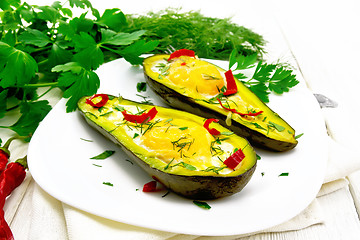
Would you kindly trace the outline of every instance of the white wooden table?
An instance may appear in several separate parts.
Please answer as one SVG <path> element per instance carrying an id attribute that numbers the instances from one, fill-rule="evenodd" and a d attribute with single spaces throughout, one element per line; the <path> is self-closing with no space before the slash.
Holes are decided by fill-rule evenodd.
<path id="1" fill-rule="evenodd" d="M 356 148 L 359 143 L 357 136 L 360 132 L 358 124 L 359 109 L 358 93 L 360 86 L 359 55 L 360 57 L 360 2 L 355 0 L 329 1 L 304 0 L 300 1 L 220 1 L 222 5 L 217 1 L 146 1 L 141 5 L 134 0 L 130 4 L 124 1 L 106 0 L 92 0 L 93 5 L 100 10 L 117 7 L 126 13 L 142 12 L 161 9 L 165 6 L 184 6 L 184 10 L 191 9 L 200 9 L 204 15 L 219 17 L 228 17 L 233 16 L 233 21 L 250 28 L 263 35 L 269 43 L 267 48 L 270 56 L 292 56 L 295 63 L 311 91 L 323 94 L 337 101 L 343 114 L 337 117 L 344 119 L 344 125 L 340 128 L 329 129 L 329 134 L 339 143 Z M 347 240 L 360 239 L 360 170 L 347 176 L 348 186 L 318 199 L 324 212 L 325 224 L 317 225 L 302 230 L 283 233 L 269 233 L 256 235 L 241 239 L 342 239 Z M 5 206 L 6 217 L 17 240 L 27 239 L 27 235 L 30 229 L 32 195 L 35 183 L 29 174 L 22 186 L 9 197 Z M 39 5 L 48 4 L 52 2 L 48 0 L 29 0 L 28 3 L 35 3 Z"/>

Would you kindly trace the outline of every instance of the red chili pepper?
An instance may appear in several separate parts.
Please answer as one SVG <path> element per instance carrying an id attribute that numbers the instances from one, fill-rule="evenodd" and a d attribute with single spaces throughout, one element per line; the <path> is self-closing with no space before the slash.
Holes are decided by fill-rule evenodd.
<path id="1" fill-rule="evenodd" d="M 144 184 L 143 188 L 143 192 L 154 192 L 156 191 L 156 187 L 157 183 L 156 181 L 151 181 L 147 183 L 145 184 Z"/>
<path id="2" fill-rule="evenodd" d="M 245 156 L 242 150 L 240 149 L 239 149 L 228 158 L 224 161 L 224 164 L 231 169 L 235 169 L 245 157 Z"/>
<path id="3" fill-rule="evenodd" d="M 241 113 L 239 112 L 235 109 L 227 108 L 224 106 L 219 98 L 217 98 L 217 99 L 223 109 L 224 108 L 226 110 L 227 110 L 240 115 L 241 116 L 257 116 L 261 114 L 262 113 L 264 112 L 262 111 L 261 111 L 253 113 L 252 112 L 248 113 Z"/>
<path id="4" fill-rule="evenodd" d="M 10 240 L 14 239 L 13 235 L 6 221 L 5 221 L 3 208 L 5 203 L 6 197 L 10 195 L 12 191 L 20 185 L 23 181 L 26 175 L 25 167 L 21 164 L 17 162 L 12 162 L 7 165 L 5 170 L 0 174 L 0 228 L 0 239 Z"/>
<path id="5" fill-rule="evenodd" d="M 220 133 L 220 131 L 216 130 L 218 129 L 212 128 L 210 130 L 209 126 L 211 122 L 219 122 L 219 120 L 218 119 L 214 119 L 210 118 L 212 119 L 207 119 L 204 124 L 204 126 L 203 124 L 204 128 L 206 128 L 211 135 L 219 135 Z"/>
<path id="6" fill-rule="evenodd" d="M 230 95 L 236 93 L 238 91 L 236 83 L 233 75 L 231 70 L 228 70 L 225 74 L 227 85 L 226 91 L 222 94 L 226 95 Z"/>
<path id="7" fill-rule="evenodd" d="M 151 121 L 156 115 L 158 112 L 154 106 L 152 109 L 151 109 L 146 113 L 140 114 L 142 115 L 137 115 L 127 114 L 125 109 L 122 113 L 124 117 L 124 119 L 130 122 L 136 123 L 140 123 L 139 124 Z"/>
<path id="8" fill-rule="evenodd" d="M 0 173 L 4 171 L 8 162 L 9 156 L 8 151 L 6 149 L 0 148 Z"/>
<path id="9" fill-rule="evenodd" d="M 96 94 L 91 97 L 87 99 L 86 98 L 86 103 L 94 107 L 100 108 L 101 107 L 105 105 L 109 99 L 108 95 L 106 94 Z M 100 101 L 96 103 L 93 102 L 94 99 L 98 97 L 101 97 L 101 101 Z"/>
<path id="10" fill-rule="evenodd" d="M 195 52 L 191 50 L 185 49 L 181 49 L 176 51 L 171 54 L 167 61 L 170 61 L 172 59 L 177 58 L 181 56 L 184 56 L 195 57 Z"/>

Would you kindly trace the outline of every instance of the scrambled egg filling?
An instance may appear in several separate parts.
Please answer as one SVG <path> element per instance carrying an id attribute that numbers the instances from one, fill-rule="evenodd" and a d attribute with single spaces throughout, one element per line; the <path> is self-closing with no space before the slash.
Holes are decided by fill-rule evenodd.
<path id="1" fill-rule="evenodd" d="M 172 63 L 168 71 L 169 71 L 167 77 L 176 85 L 184 87 L 193 92 L 197 92 L 201 94 L 209 95 L 213 96 L 219 94 L 220 91 L 226 84 L 223 76 L 215 66 L 207 63 L 198 59 L 193 58 L 189 57 L 181 57 Z"/>
<path id="2" fill-rule="evenodd" d="M 214 139 L 207 131 L 204 127 L 189 121 L 184 120 L 180 121 L 173 120 L 171 124 L 175 124 L 173 125 L 167 124 L 154 127 L 139 138 L 140 142 L 138 142 L 165 162 L 174 164 L 181 161 L 201 169 L 212 166 L 212 161 L 209 161 L 212 157 L 210 150 L 211 144 Z M 181 122 L 181 126 L 177 124 Z M 185 126 L 187 127 L 180 127 Z"/>

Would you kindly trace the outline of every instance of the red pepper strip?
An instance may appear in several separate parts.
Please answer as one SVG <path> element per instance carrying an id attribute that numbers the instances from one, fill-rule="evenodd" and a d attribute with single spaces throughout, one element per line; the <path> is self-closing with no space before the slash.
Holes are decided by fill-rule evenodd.
<path id="1" fill-rule="evenodd" d="M 143 192 L 154 192 L 156 191 L 156 187 L 157 183 L 156 181 L 151 181 L 147 183 L 145 184 L 144 184 L 143 188 Z"/>
<path id="2" fill-rule="evenodd" d="M 5 150 L 0 148 L 0 174 L 4 171 L 8 162 L 9 155 Z"/>
<path id="3" fill-rule="evenodd" d="M 227 88 L 225 92 L 223 94 L 227 96 L 228 95 L 230 95 L 236 93 L 238 91 L 236 83 L 233 75 L 231 70 L 228 70 L 225 74 L 227 84 Z"/>
<path id="4" fill-rule="evenodd" d="M 26 175 L 25 169 L 23 165 L 17 162 L 12 162 L 7 165 L 7 167 L 0 175 L 0 215 L 0 239 L 14 239 L 11 231 L 9 227 L 4 218 L 4 214 L 3 209 L 5 203 L 6 197 L 10 195 L 12 191 L 20 185 L 23 181 Z"/>
<path id="5" fill-rule="evenodd" d="M 174 58 L 179 58 L 177 57 L 184 56 L 195 57 L 195 52 L 191 50 L 185 49 L 181 49 L 176 51 L 171 54 L 167 61 L 169 61 Z"/>
<path id="6" fill-rule="evenodd" d="M 86 98 L 86 103 L 94 107 L 100 108 L 101 107 L 105 105 L 109 99 L 108 95 L 106 94 L 96 94 L 91 97 L 87 99 Z M 99 97 L 101 97 L 101 101 L 100 101 L 96 103 L 93 102 L 93 99 Z"/>
<path id="7" fill-rule="evenodd" d="M 253 113 L 249 112 L 251 113 L 241 113 L 237 111 L 235 110 L 237 109 L 233 109 L 227 108 L 224 106 L 223 105 L 220 99 L 218 97 L 217 99 L 223 109 L 224 108 L 226 110 L 227 110 L 240 115 L 241 116 L 257 116 L 261 114 L 262 113 L 264 112 L 262 111 L 261 111 Z"/>
<path id="8" fill-rule="evenodd" d="M 217 129 L 213 128 L 210 129 L 209 126 L 211 122 L 219 122 L 219 120 L 217 119 L 207 119 L 204 124 L 204 126 L 203 124 L 204 128 L 206 128 L 211 135 L 219 135 L 220 133 Z"/>
<path id="9" fill-rule="evenodd" d="M 240 149 L 239 149 L 228 158 L 224 161 L 224 164 L 231 169 L 235 169 L 245 157 L 245 156 L 242 150 Z"/>
<path id="10" fill-rule="evenodd" d="M 137 123 L 141 124 L 142 123 L 151 121 L 156 115 L 158 112 L 154 106 L 152 109 L 151 109 L 146 113 L 140 114 L 142 115 L 137 115 L 127 114 L 125 109 L 122 113 L 124 117 L 124 119 L 130 122 Z"/>

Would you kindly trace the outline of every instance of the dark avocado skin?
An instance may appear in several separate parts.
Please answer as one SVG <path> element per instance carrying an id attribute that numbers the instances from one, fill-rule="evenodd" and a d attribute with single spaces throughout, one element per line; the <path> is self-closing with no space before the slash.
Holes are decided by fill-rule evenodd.
<path id="1" fill-rule="evenodd" d="M 172 107 L 186 111 L 205 118 L 214 118 L 219 119 L 219 123 L 227 128 L 231 130 L 238 135 L 248 139 L 252 145 L 269 150 L 282 152 L 293 149 L 298 143 L 293 143 L 285 142 L 270 138 L 254 130 L 248 128 L 233 120 L 231 126 L 227 126 L 225 122 L 226 118 L 227 117 L 213 110 L 200 105 L 193 99 L 189 97 L 183 95 L 177 92 L 153 79 L 148 76 L 145 71 L 144 74 L 147 82 L 151 89 L 157 93 L 166 103 Z"/>
<path id="2" fill-rule="evenodd" d="M 153 178 L 158 181 L 171 191 L 179 195 L 190 199 L 207 200 L 220 198 L 232 195 L 242 190 L 250 180 L 256 168 L 256 160 L 254 165 L 244 173 L 240 175 L 227 177 L 209 176 L 193 176 L 177 175 L 164 172 L 152 167 L 142 160 L 133 152 L 117 140 L 113 135 L 97 124 L 88 118 L 80 108 L 80 112 L 83 116 L 88 124 L 120 147 L 129 157 L 129 158 L 139 166 Z"/>

